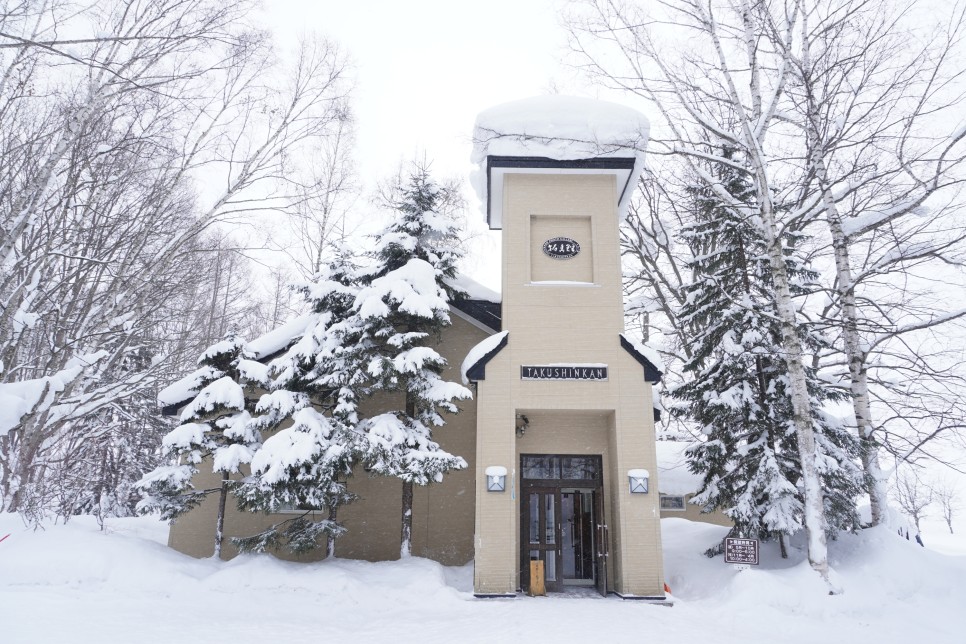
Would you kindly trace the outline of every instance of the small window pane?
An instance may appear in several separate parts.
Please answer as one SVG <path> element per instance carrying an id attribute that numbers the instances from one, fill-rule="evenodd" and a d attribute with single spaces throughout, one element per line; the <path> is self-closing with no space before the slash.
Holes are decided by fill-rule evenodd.
<path id="1" fill-rule="evenodd" d="M 561 478 L 566 479 L 595 480 L 600 479 L 599 462 L 598 457 L 586 456 L 561 457 Z"/>
<path id="2" fill-rule="evenodd" d="M 556 544 L 556 534 L 555 530 L 556 526 L 555 507 L 555 499 L 553 494 L 544 494 L 546 513 L 546 520 L 545 529 L 546 535 L 546 544 Z"/>
<path id="3" fill-rule="evenodd" d="M 540 509 L 539 498 L 540 494 L 529 494 L 529 543 L 540 543 L 539 538 L 539 513 Z"/>
<path id="4" fill-rule="evenodd" d="M 660 495 L 660 506 L 662 510 L 685 510 L 685 501 L 684 496 L 676 495 Z"/>
<path id="5" fill-rule="evenodd" d="M 560 461 L 559 457 L 551 456 L 525 456 L 523 459 L 523 473 L 522 477 L 526 479 L 538 479 L 543 480 L 560 478 Z"/>
<path id="6" fill-rule="evenodd" d="M 556 572 L 556 552 L 553 550 L 549 550 L 544 552 L 546 556 L 545 565 L 545 577 L 546 581 L 557 581 Z"/>
<path id="7" fill-rule="evenodd" d="M 545 455 L 530 455 L 522 457 L 522 478 L 533 480 L 601 480 L 601 460 L 599 456 L 567 456 Z"/>

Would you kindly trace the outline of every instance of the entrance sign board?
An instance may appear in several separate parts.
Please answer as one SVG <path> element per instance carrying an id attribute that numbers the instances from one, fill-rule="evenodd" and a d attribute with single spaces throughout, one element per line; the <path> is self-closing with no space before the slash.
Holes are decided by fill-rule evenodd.
<path id="1" fill-rule="evenodd" d="M 529 366 L 523 365 L 521 369 L 521 379 L 526 380 L 577 380 L 606 381 L 608 377 L 607 365 L 561 365 Z"/>
<path id="2" fill-rule="evenodd" d="M 755 565 L 759 565 L 759 542 L 757 539 L 725 538 L 725 562 L 734 564 Z"/>
<path id="3" fill-rule="evenodd" d="M 554 259 L 570 259 L 577 256 L 580 252 L 580 246 L 577 241 L 568 237 L 556 237 L 546 240 L 542 247 L 543 253 Z"/>

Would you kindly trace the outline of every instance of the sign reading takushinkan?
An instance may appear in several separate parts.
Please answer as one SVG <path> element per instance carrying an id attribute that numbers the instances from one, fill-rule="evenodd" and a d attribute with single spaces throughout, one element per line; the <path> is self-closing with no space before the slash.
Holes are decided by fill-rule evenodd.
<path id="1" fill-rule="evenodd" d="M 545 241 L 542 247 L 544 253 L 548 256 L 555 259 L 569 259 L 578 255 L 580 251 L 580 246 L 578 242 L 568 237 L 556 237 Z"/>
<path id="2" fill-rule="evenodd" d="M 755 539 L 725 538 L 725 563 L 752 565 L 759 565 L 759 541 Z"/>
<path id="3" fill-rule="evenodd" d="M 545 366 L 521 366 L 521 379 L 528 380 L 580 380 L 607 381 L 607 365 L 547 365 Z"/>

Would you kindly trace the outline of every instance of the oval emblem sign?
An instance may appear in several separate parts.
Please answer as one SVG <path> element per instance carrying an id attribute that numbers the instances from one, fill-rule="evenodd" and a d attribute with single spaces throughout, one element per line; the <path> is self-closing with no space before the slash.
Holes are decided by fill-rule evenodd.
<path id="1" fill-rule="evenodd" d="M 548 256 L 555 259 L 569 259 L 578 255 L 580 251 L 580 246 L 578 242 L 568 237 L 556 237 L 545 241 L 542 248 L 544 253 Z"/>

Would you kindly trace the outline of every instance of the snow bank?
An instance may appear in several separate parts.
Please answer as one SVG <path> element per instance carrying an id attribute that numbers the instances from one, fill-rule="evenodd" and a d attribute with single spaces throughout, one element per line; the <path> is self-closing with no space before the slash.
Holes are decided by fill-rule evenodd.
<path id="1" fill-rule="evenodd" d="M 964 622 L 962 608 L 966 599 L 966 588 L 961 581 L 966 570 L 966 558 L 941 555 L 900 538 L 890 529 L 881 527 L 863 531 L 856 535 L 844 534 L 829 543 L 830 563 L 845 593 L 828 597 L 825 585 L 807 563 L 802 539 L 794 538 L 789 548 L 789 559 L 781 560 L 776 543 L 761 544 L 761 564 L 746 571 L 736 571 L 719 557 L 709 559 L 698 554 L 725 536 L 728 529 L 676 518 L 662 520 L 666 578 L 677 603 L 675 610 L 700 608 L 706 622 L 735 625 L 751 641 L 812 642 L 861 642 L 892 643 L 961 641 Z"/>
<path id="2" fill-rule="evenodd" d="M 683 495 L 695 493 L 701 486 L 701 476 L 690 472 L 687 466 L 685 451 L 692 443 L 681 441 L 660 441 L 656 442 L 656 450 L 658 470 L 658 486 L 660 493 L 674 495 Z"/>
<path id="3" fill-rule="evenodd" d="M 649 122 L 643 114 L 628 107 L 608 102 L 585 98 L 557 95 L 549 95 L 514 101 L 489 108 L 478 115 L 474 129 L 474 147 L 471 161 L 477 167 L 471 175 L 471 182 L 482 203 L 487 204 L 486 167 L 486 156 L 544 157 L 559 160 L 574 160 L 607 157 L 634 157 L 636 161 L 631 180 L 632 186 L 643 169 L 644 156 L 649 133 Z"/>
<path id="4" fill-rule="evenodd" d="M 3 616 L 0 639 L 5 644 L 48 642 L 95 643 L 136 641 L 142 644 L 183 642 L 187 633 L 199 641 L 315 641 L 321 632 L 330 641 L 414 643 L 503 642 L 532 640 L 536 627 L 546 641 L 588 640 L 681 642 L 814 644 L 820 642 L 894 644 L 961 641 L 966 601 L 966 558 L 940 555 L 879 529 L 843 536 L 829 544 L 831 561 L 846 591 L 831 597 L 808 565 L 798 542 L 791 543 L 789 560 L 780 560 L 775 544 L 762 544 L 761 566 L 740 573 L 717 557 L 709 560 L 700 553 L 725 535 L 727 528 L 675 519 L 662 520 L 666 576 L 676 604 L 670 609 L 595 595 L 591 589 L 574 589 L 570 595 L 504 600 L 475 600 L 472 596 L 472 566 L 447 568 L 421 558 L 375 563 L 337 559 L 315 563 L 290 563 L 267 556 L 240 556 L 228 562 L 187 557 L 165 547 L 167 526 L 150 518 L 108 520 L 103 533 L 91 517 L 75 517 L 68 523 L 33 532 L 16 515 L 0 514 L 0 555 L 0 604 Z"/>

